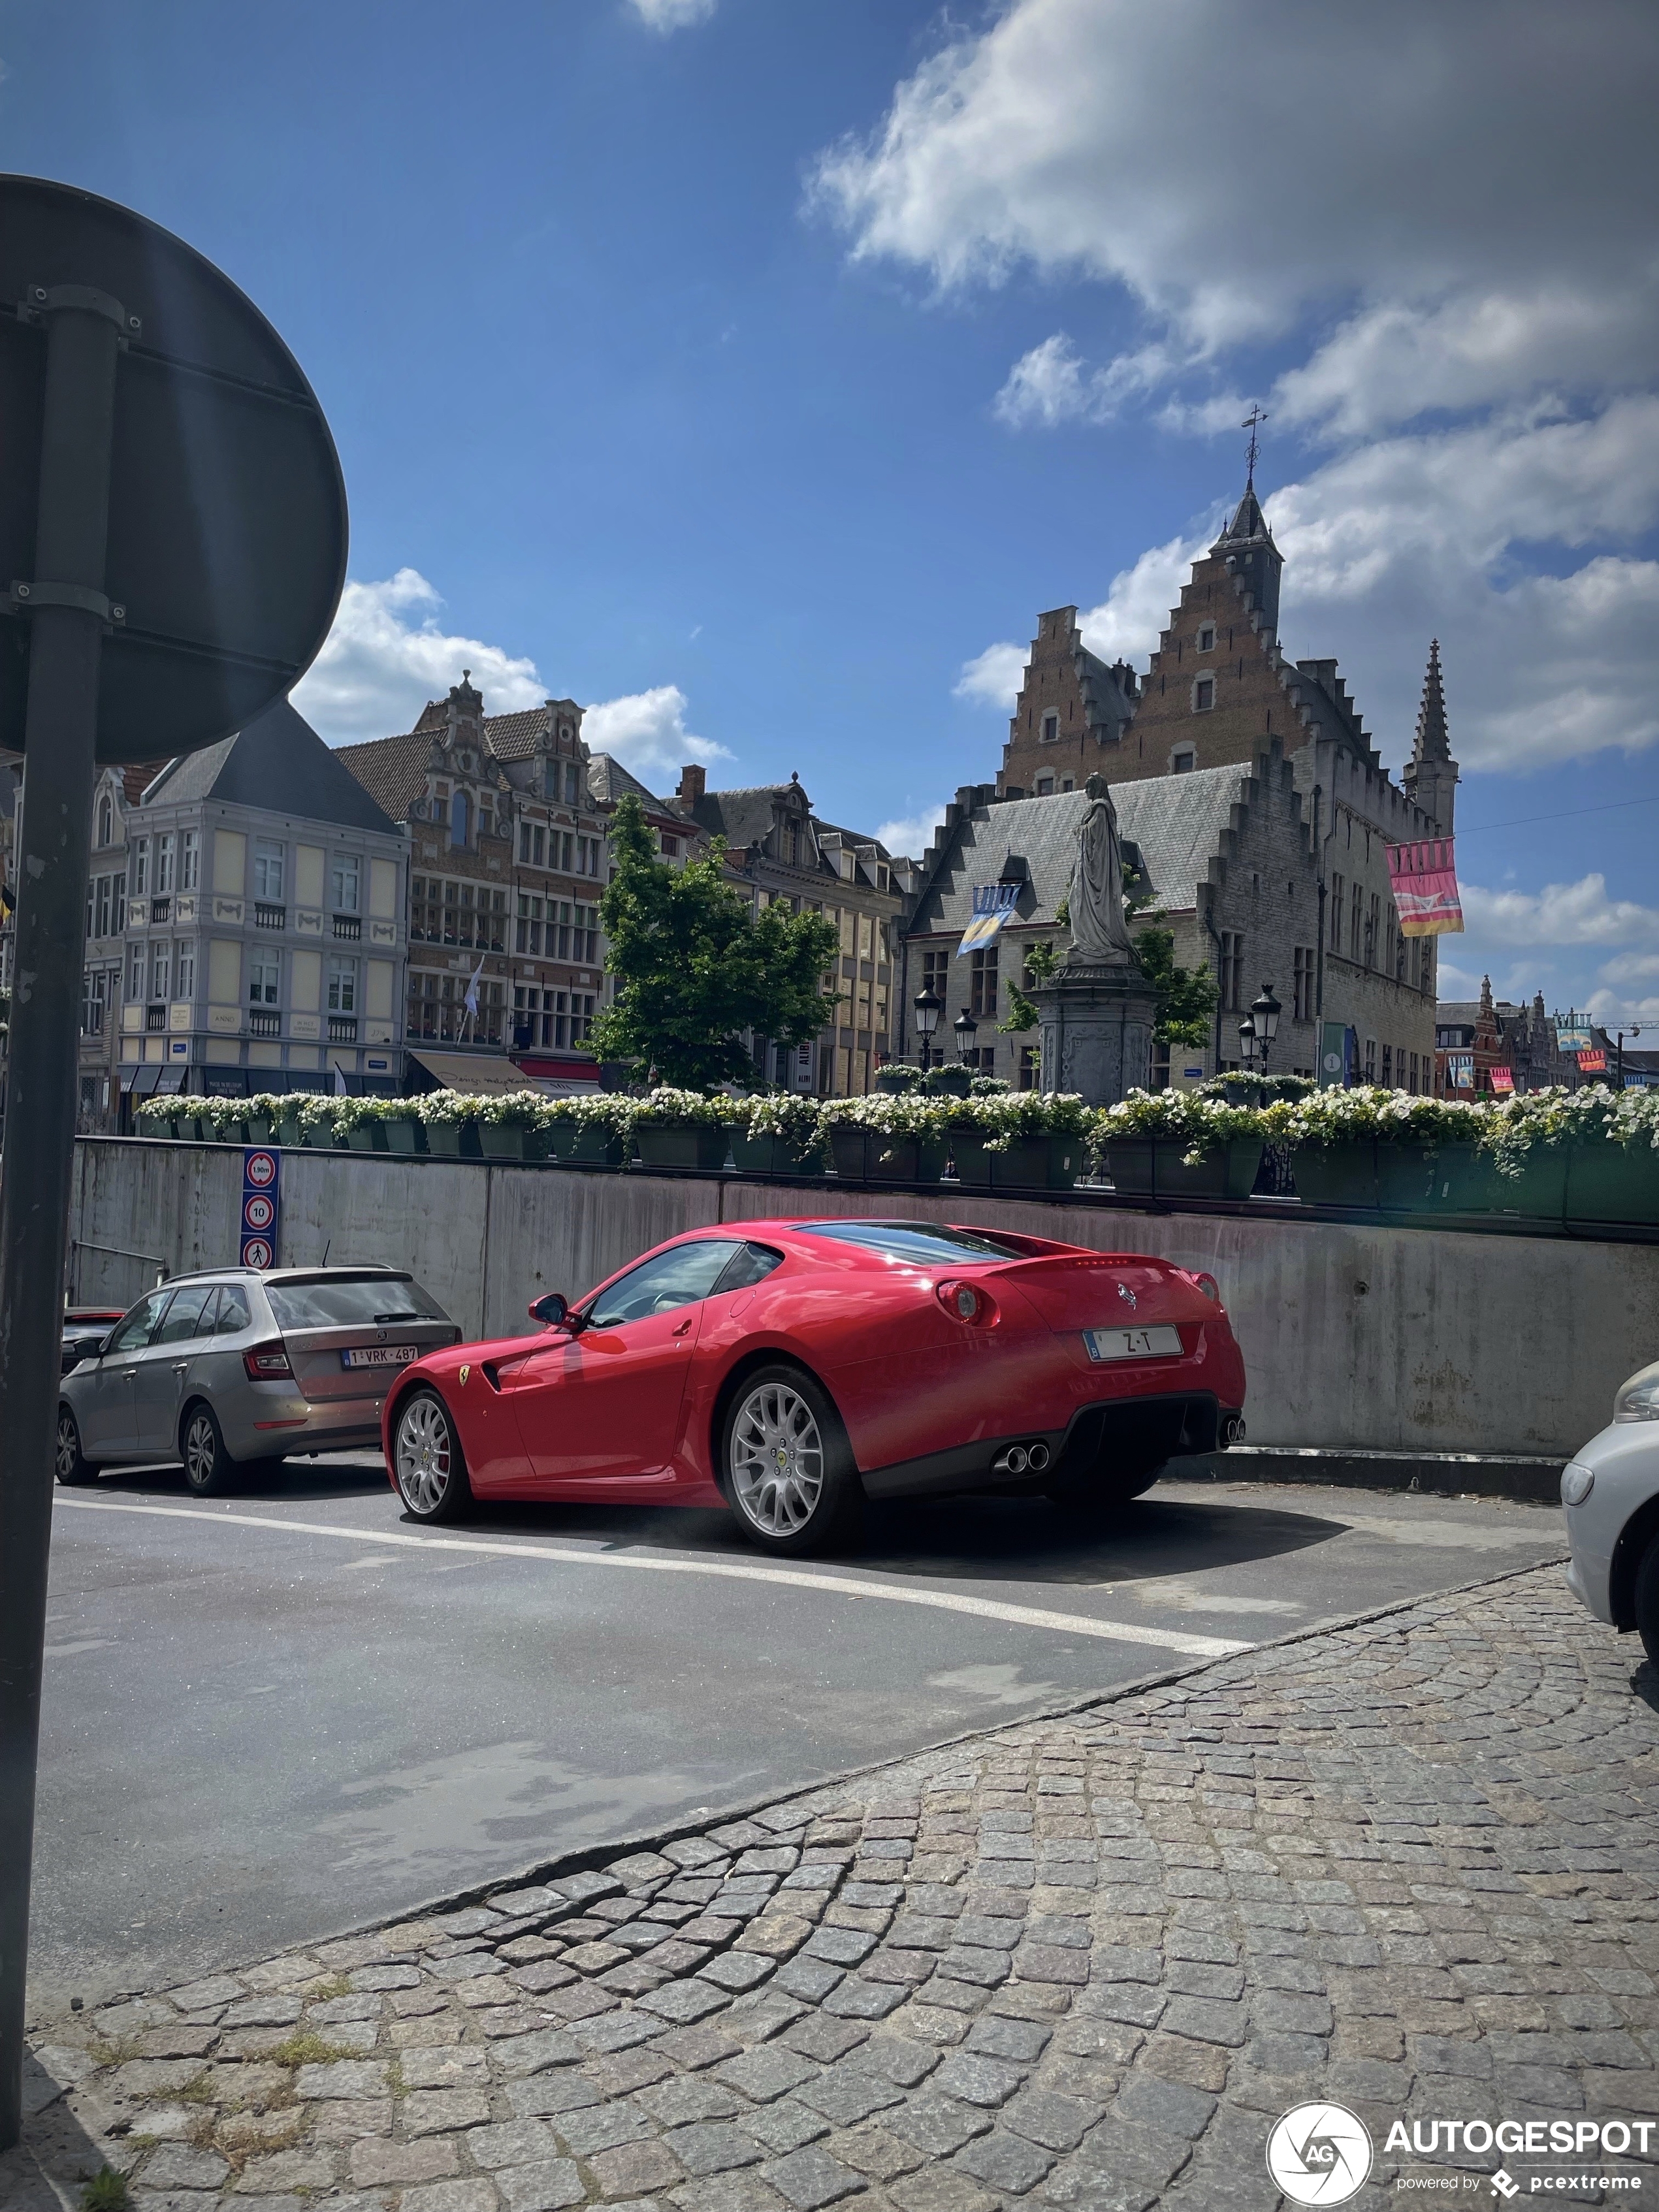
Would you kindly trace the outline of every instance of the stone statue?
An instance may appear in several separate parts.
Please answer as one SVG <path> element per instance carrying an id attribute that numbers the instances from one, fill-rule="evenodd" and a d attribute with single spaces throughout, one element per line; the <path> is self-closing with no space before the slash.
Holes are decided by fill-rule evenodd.
<path id="1" fill-rule="evenodd" d="M 1116 814 L 1107 782 L 1098 773 L 1090 775 L 1085 787 L 1088 803 L 1079 824 L 1077 854 L 1068 894 L 1072 947 L 1067 963 L 1086 967 L 1137 964 L 1124 914 L 1122 860 Z"/>

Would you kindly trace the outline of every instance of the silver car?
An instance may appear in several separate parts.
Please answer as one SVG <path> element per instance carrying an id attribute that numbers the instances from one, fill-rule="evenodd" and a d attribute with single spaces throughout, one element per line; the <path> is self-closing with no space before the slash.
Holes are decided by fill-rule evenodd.
<path id="1" fill-rule="evenodd" d="M 57 1479 L 65 1485 L 90 1482 L 107 1465 L 181 1462 L 190 1489 L 204 1496 L 224 1489 L 237 1468 L 280 1459 L 290 1453 L 379 1444 L 382 1402 L 392 1376 L 421 1354 L 459 1340 L 461 1332 L 411 1276 L 386 1267 L 337 1267 L 267 1272 L 227 1268 L 175 1278 L 142 1298 L 61 1383 L 56 1459 Z"/>
<path id="2" fill-rule="evenodd" d="M 1594 1616 L 1621 1632 L 1638 1631 L 1650 1660 L 1659 1667 L 1659 1362 L 1632 1376 L 1615 1394 L 1612 1423 L 1577 1451 L 1560 1478 L 1571 1553 L 1568 1584 Z"/>

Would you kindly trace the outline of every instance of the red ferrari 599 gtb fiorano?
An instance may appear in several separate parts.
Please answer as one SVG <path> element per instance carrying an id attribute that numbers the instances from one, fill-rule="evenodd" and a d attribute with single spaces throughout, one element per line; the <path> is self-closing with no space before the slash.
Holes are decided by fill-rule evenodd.
<path id="1" fill-rule="evenodd" d="M 1214 1281 L 1160 1260 L 926 1221 L 767 1219 L 692 1231 L 642 1256 L 574 1306 L 552 1293 L 529 1307 L 540 1333 L 445 1348 L 413 1362 L 385 1401 L 383 1437 L 392 1482 L 416 1520 L 448 1519 L 474 1498 L 729 1506 L 747 1537 L 769 1552 L 800 1554 L 850 1540 L 865 1499 L 987 1489 L 1040 1491 L 1063 1503 L 1122 1503 L 1147 1488 L 1171 1457 L 1219 1449 L 1243 1435 L 1244 1366 Z"/>

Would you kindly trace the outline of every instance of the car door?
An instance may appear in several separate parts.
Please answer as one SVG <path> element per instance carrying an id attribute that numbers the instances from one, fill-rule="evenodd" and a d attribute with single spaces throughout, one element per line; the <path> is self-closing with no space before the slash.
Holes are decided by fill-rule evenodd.
<path id="1" fill-rule="evenodd" d="M 218 1287 L 211 1283 L 185 1285 L 176 1291 L 148 1346 L 136 1356 L 134 1382 L 135 1446 L 140 1455 L 167 1459 L 176 1455 L 179 1447 L 178 1427 L 182 1395 L 193 1357 L 204 1348 L 203 1340 L 211 1334 Z"/>
<path id="2" fill-rule="evenodd" d="M 529 1480 L 573 1486 L 659 1473 L 668 1466 L 677 1443 L 681 1408 L 704 1300 L 742 1246 L 736 1240 L 702 1238 L 659 1252 L 613 1282 L 582 1310 L 577 1332 L 556 1331 L 527 1348 L 523 1359 L 497 1363 L 501 1389 L 512 1402 L 525 1447 Z"/>
<path id="3" fill-rule="evenodd" d="M 133 1457 L 137 1449 L 135 1389 L 139 1361 L 174 1293 L 165 1286 L 145 1296 L 113 1329 L 103 1356 L 84 1377 L 76 1376 L 72 1389 L 66 1390 L 81 1429 L 84 1454 L 93 1462 Z"/>

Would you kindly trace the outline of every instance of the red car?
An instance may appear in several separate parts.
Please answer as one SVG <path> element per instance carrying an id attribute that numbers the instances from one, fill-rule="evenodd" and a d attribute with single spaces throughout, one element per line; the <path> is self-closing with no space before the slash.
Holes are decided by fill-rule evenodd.
<path id="1" fill-rule="evenodd" d="M 990 1489 L 1043 1492 L 1065 1503 L 1121 1503 L 1146 1490 L 1173 1456 L 1212 1451 L 1243 1437 L 1243 1363 L 1213 1279 L 1147 1256 L 1099 1252 L 1038 1238 L 914 1220 L 759 1220 L 692 1231 L 638 1259 L 575 1306 L 551 1293 L 529 1307 L 542 1333 L 445 1348 L 415 1361 L 385 1401 L 383 1435 L 390 1479 L 415 1519 L 441 1522 L 474 1498 L 729 1506 L 747 1537 L 773 1553 L 804 1553 L 850 1540 L 864 1499 Z"/>

